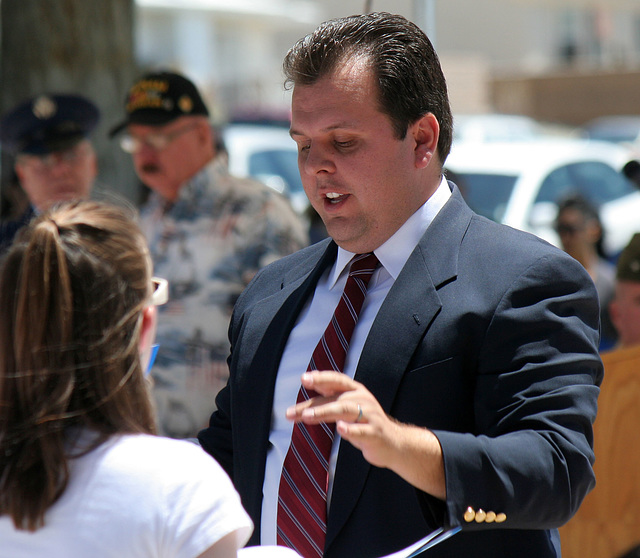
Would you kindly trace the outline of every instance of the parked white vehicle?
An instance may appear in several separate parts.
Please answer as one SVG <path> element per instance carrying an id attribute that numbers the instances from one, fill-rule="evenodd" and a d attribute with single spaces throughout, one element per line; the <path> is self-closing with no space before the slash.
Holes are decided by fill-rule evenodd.
<path id="1" fill-rule="evenodd" d="M 287 128 L 275 125 L 243 124 L 229 124 L 222 131 L 223 140 L 228 153 L 230 173 L 236 176 L 243 177 L 249 176 L 261 181 L 289 198 L 294 209 L 300 213 L 304 212 L 309 204 L 303 189 L 297 165 L 297 146 L 290 136 Z"/>
<path id="2" fill-rule="evenodd" d="M 582 128 L 583 136 L 590 139 L 613 142 L 628 148 L 635 158 L 640 158 L 640 115 L 612 115 L 610 116 L 603 116 L 587 122 Z"/>
<path id="3" fill-rule="evenodd" d="M 535 139 L 544 133 L 541 125 L 531 117 L 520 115 L 490 113 L 488 114 L 454 114 L 454 142 L 467 141 L 485 142 L 504 141 L 518 141 Z"/>
<path id="4" fill-rule="evenodd" d="M 568 194 L 579 192 L 598 207 L 605 231 L 604 248 L 611 255 L 619 253 L 629 241 L 633 233 L 640 231 L 640 192 L 620 172 L 625 163 L 631 158 L 629 151 L 615 144 L 577 139 L 547 138 L 529 141 L 479 143 L 475 142 L 456 142 L 444 166 L 450 171 L 449 178 L 458 184 L 468 204 L 478 213 L 494 220 L 535 234 L 559 246 L 559 239 L 554 229 L 558 201 Z"/>

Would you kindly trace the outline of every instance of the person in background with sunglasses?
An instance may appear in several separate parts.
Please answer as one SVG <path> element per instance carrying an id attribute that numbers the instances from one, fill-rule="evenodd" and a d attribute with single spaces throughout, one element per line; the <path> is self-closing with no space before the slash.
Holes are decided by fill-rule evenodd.
<path id="1" fill-rule="evenodd" d="M 600 304 L 601 337 L 599 347 L 600 351 L 611 349 L 616 343 L 618 335 L 612 321 L 609 309 L 609 305 L 614 296 L 616 268 L 607 259 L 603 246 L 604 230 L 597 210 L 589 201 L 579 194 L 571 194 L 560 200 L 555 225 L 563 250 L 580 262 L 590 275 L 596 287 Z"/>
<path id="2" fill-rule="evenodd" d="M 20 103 L 5 114 L 0 121 L 0 140 L 3 150 L 15 157 L 14 169 L 19 183 L 28 200 L 28 207 L 15 219 L 0 223 L 0 252 L 5 251 L 19 229 L 29 222 L 36 214 L 45 210 L 53 203 L 77 199 L 85 199 L 90 196 L 97 173 L 97 157 L 89 137 L 99 121 L 100 115 L 98 108 L 89 100 L 76 94 L 44 94 Z"/>
<path id="3" fill-rule="evenodd" d="M 160 432 L 178 438 L 194 437 L 207 423 L 211 412 L 211 402 L 228 377 L 227 357 L 229 352 L 227 331 L 233 306 L 238 296 L 260 268 L 307 245 L 308 238 L 301 220 L 284 197 L 259 182 L 230 176 L 220 142 L 209 121 L 209 112 L 196 86 L 187 78 L 177 73 L 162 71 L 144 75 L 128 91 L 125 105 L 126 119 L 111 130 L 111 137 L 120 134 L 120 146 L 132 156 L 135 169 L 141 181 L 153 191 L 141 210 L 141 218 L 156 270 L 170 280 L 171 300 L 162 314 L 158 326 L 159 351 L 154 373 Z"/>
<path id="4" fill-rule="evenodd" d="M 234 557 L 251 533 L 252 525 L 231 482 L 216 461 L 191 442 L 157 437 L 149 382 L 145 377 L 157 322 L 157 305 L 167 301 L 167 281 L 151 278 L 152 264 L 143 234 L 125 209 L 96 202 L 87 201 L 63 204 L 39 216 L 19 234 L 7 254 L 0 281 L 0 467 L 0 558 L 46 556 L 50 558 L 79 556 L 176 557 Z"/>

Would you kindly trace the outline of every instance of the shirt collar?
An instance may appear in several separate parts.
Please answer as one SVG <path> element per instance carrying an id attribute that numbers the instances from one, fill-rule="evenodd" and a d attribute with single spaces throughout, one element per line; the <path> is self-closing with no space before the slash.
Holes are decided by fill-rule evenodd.
<path id="1" fill-rule="evenodd" d="M 373 251 L 382 265 L 395 281 L 411 254 L 435 217 L 451 196 L 451 190 L 445 178 L 442 177 L 440 184 L 436 190 L 422 206 L 382 245 Z M 355 254 L 339 247 L 336 261 L 330 273 L 329 280 L 329 288 L 333 288 L 338 279 L 342 274 Z"/>

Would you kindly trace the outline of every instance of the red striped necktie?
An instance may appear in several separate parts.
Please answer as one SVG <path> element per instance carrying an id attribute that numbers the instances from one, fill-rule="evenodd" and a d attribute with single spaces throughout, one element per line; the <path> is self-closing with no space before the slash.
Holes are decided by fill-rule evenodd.
<path id="1" fill-rule="evenodd" d="M 306 425 L 302 423 L 296 423 L 293 428 L 292 441 L 284 462 L 279 490 L 277 524 L 277 541 L 279 545 L 291 547 L 305 558 L 319 557 L 323 555 L 326 531 L 327 506 L 328 465 L 334 434 L 335 424 Z M 348 346 L 366 295 L 368 283 L 379 262 L 373 253 L 354 255 L 344 291 L 331 320 L 313 353 L 308 370 L 330 370 L 343 371 Z M 317 394 L 301 386 L 296 403 L 312 398 Z"/>

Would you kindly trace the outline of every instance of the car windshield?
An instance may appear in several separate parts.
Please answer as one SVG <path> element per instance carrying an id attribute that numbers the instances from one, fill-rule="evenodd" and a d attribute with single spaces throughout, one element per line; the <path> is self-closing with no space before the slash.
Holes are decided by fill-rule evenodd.
<path id="1" fill-rule="evenodd" d="M 596 122 L 586 127 L 586 134 L 590 139 L 608 141 L 617 143 L 632 142 L 636 140 L 640 135 L 640 119 L 636 118 L 630 118 L 628 119 L 619 119 L 607 120 Z"/>
<path id="2" fill-rule="evenodd" d="M 561 199 L 569 194 L 580 193 L 597 206 L 624 197 L 637 191 L 633 184 L 620 173 L 607 164 L 595 161 L 586 161 L 561 166 L 548 174 L 542 182 L 533 203 L 546 202 L 556 204 Z M 498 222 L 502 222 L 518 176 L 505 174 L 460 172 L 456 171 L 454 175 L 449 176 L 459 187 L 462 194 L 469 206 L 477 213 Z"/>
<path id="3" fill-rule="evenodd" d="M 638 136 L 638 130 L 633 128 L 612 128 L 608 129 L 604 128 L 589 132 L 589 137 L 594 140 L 607 141 L 617 143 L 631 142 L 635 141 Z"/>
<path id="4" fill-rule="evenodd" d="M 597 161 L 589 161 L 565 165 L 551 172 L 544 180 L 534 202 L 549 202 L 556 203 L 565 196 L 575 193 L 579 193 L 588 199 L 597 206 L 633 193 L 636 189 L 629 180 L 608 165 Z"/>
<path id="5" fill-rule="evenodd" d="M 286 190 L 289 194 L 303 192 L 303 188 L 298 170 L 297 157 L 297 151 L 294 150 L 275 149 L 254 152 L 249 158 L 249 175 L 258 177 L 281 176 L 286 185 Z"/>
<path id="6" fill-rule="evenodd" d="M 455 177 L 451 177 L 458 186 L 467 204 L 477 213 L 498 222 L 502 221 L 508 202 L 512 193 L 517 176 L 494 174 L 472 173 L 456 172 Z"/>

